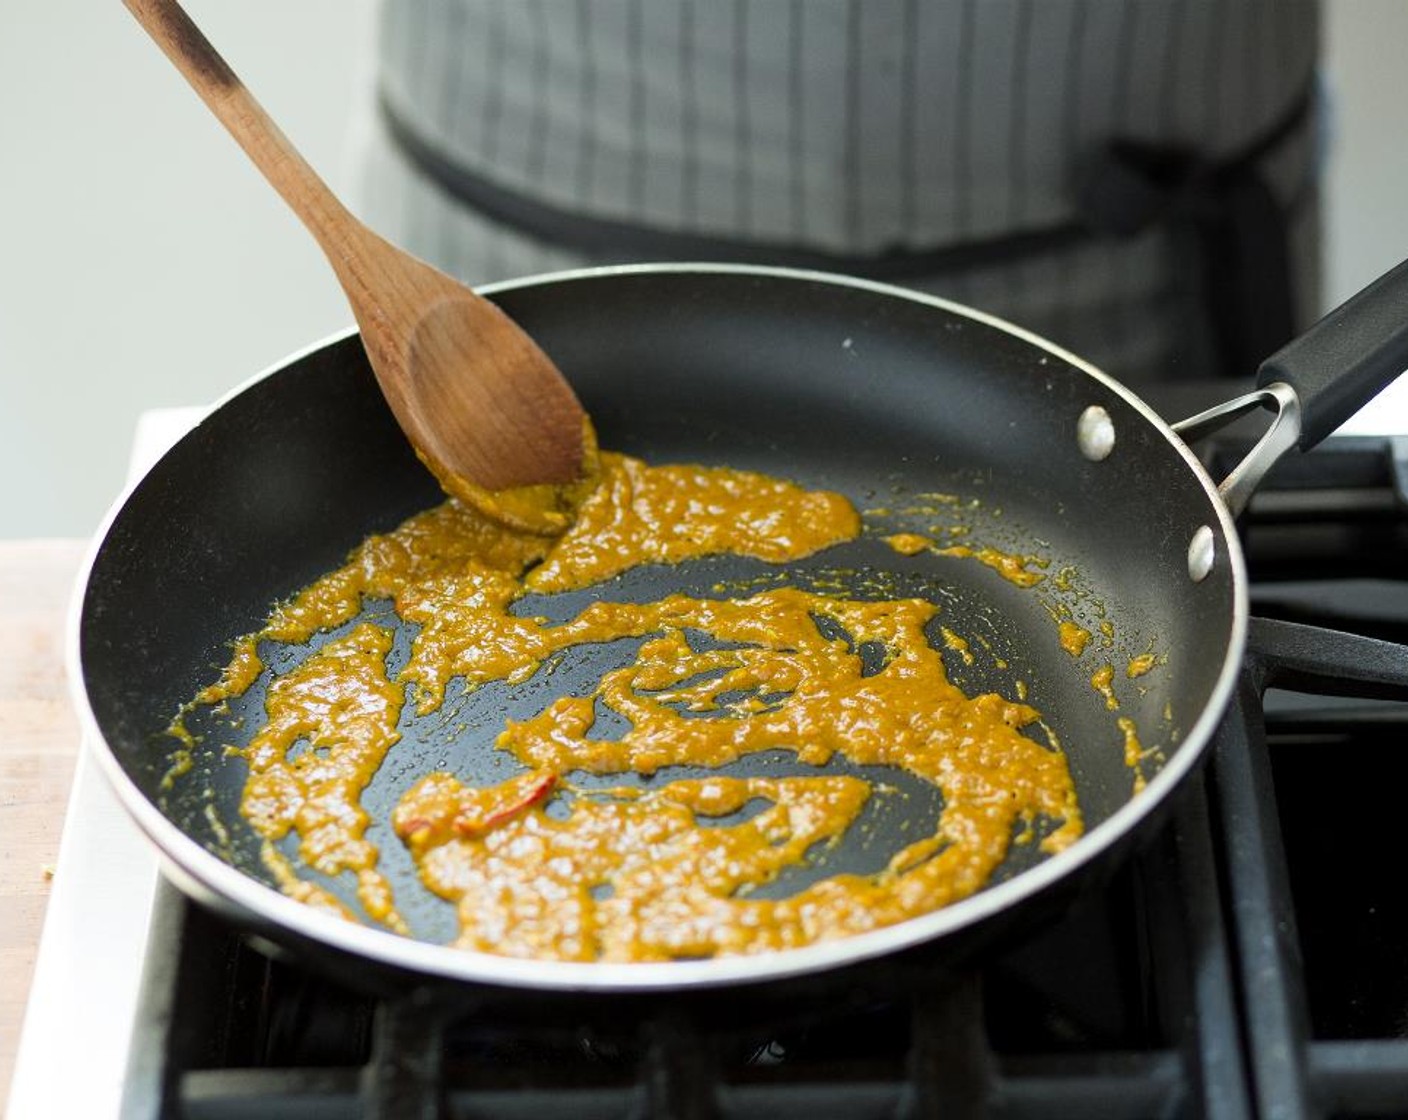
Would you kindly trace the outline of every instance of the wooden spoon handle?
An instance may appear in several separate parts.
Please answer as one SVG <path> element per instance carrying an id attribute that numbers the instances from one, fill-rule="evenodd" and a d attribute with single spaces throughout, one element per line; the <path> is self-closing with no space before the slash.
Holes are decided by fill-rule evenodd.
<path id="1" fill-rule="evenodd" d="M 318 241 L 341 277 L 348 262 L 346 257 L 365 232 L 361 224 L 350 214 L 279 128 L 175 0 L 124 0 L 125 4 Z"/>

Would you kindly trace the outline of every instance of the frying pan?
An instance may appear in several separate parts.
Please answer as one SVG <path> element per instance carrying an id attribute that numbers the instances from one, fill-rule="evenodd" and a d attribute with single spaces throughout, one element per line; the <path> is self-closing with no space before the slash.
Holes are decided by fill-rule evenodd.
<path id="1" fill-rule="evenodd" d="M 760 956 L 638 964 L 525 961 L 449 948 L 453 909 L 421 888 L 402 846 L 384 825 L 369 830 L 415 938 L 339 920 L 280 895 L 260 863 L 258 838 L 237 813 L 245 765 L 219 748 L 260 721 L 263 682 L 208 726 L 192 772 L 163 789 L 172 742 L 161 734 L 178 707 L 217 676 L 234 637 L 260 629 L 270 605 L 340 564 L 352 546 L 442 498 L 389 416 L 354 333 L 312 347 L 232 393 L 117 503 L 97 541 L 76 606 L 71 651 L 79 707 L 102 765 L 126 809 L 160 850 L 168 873 L 189 893 L 277 944 L 425 980 L 568 992 L 645 993 L 781 980 L 831 972 L 883 956 L 968 942 L 1109 860 L 1158 817 L 1202 756 L 1236 678 L 1247 622 L 1247 589 L 1233 513 L 1282 450 L 1317 442 L 1408 363 L 1408 274 L 1401 267 L 1263 366 L 1262 389 L 1188 423 L 1189 438 L 1246 411 L 1268 406 L 1277 414 L 1260 446 L 1219 489 L 1181 439 L 1128 389 L 1060 348 L 991 316 L 914 292 L 822 274 L 761 268 L 684 265 L 588 269 L 486 288 L 565 370 L 608 446 L 657 462 L 725 463 L 843 492 L 886 527 L 927 530 L 935 494 L 957 496 L 971 541 L 1045 561 L 1048 579 L 1024 589 L 970 558 L 898 555 L 874 534 L 779 570 L 734 557 L 633 570 L 601 587 L 532 604 L 532 612 L 567 617 L 591 597 L 654 599 L 668 589 L 707 595 L 722 582 L 744 587 L 884 576 L 885 593 L 933 597 L 945 622 L 969 640 L 971 664 L 950 649 L 946 667 L 963 688 L 1012 694 L 1019 679 L 1066 751 L 1086 821 L 1086 836 L 1050 859 L 1019 850 L 984 890 L 945 909 L 863 935 Z M 411 721 L 363 799 L 373 818 L 384 822 L 397 796 L 426 771 L 450 768 L 471 784 L 503 780 L 516 765 L 491 745 L 505 718 L 532 714 L 564 691 L 585 695 L 624 655 L 609 645 L 587 651 L 515 688 L 496 685 L 453 697 L 449 714 Z M 769 888 L 782 894 L 823 873 L 878 870 L 918 824 L 931 832 L 941 803 L 934 790 L 908 788 L 795 875 Z M 1116 713 L 1091 683 L 1092 669 L 1151 652 L 1158 668 L 1135 681 L 1115 675 Z M 1057 641 L 1056 617 L 1112 631 L 1079 659 Z M 1117 718 L 1132 719 L 1150 756 L 1137 794 Z M 729 773 L 807 773 L 787 751 L 743 759 Z M 304 651 L 268 651 L 276 665 Z"/>

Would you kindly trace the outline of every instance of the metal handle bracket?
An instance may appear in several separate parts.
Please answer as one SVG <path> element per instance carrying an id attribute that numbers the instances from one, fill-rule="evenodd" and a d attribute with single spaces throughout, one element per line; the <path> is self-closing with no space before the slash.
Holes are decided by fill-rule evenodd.
<path id="1" fill-rule="evenodd" d="M 1210 435 L 1260 407 L 1276 413 L 1267 430 L 1249 453 L 1218 485 L 1219 494 L 1235 518 L 1241 514 L 1265 475 L 1286 452 L 1297 445 L 1301 430 L 1301 407 L 1299 397 L 1291 386 L 1282 382 L 1275 382 L 1245 395 L 1223 403 L 1173 425 L 1173 431 L 1189 444 Z"/>

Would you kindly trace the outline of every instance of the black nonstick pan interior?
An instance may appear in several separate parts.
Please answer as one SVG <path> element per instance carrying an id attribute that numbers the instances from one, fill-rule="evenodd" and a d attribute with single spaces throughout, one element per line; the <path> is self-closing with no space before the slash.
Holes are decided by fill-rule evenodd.
<path id="1" fill-rule="evenodd" d="M 733 557 L 633 570 L 599 588 L 525 602 L 529 613 L 566 617 L 591 598 L 654 599 L 667 589 L 708 596 L 722 585 L 751 588 L 842 579 L 856 597 L 919 595 L 940 602 L 942 622 L 970 641 L 971 665 L 951 650 L 945 664 L 965 690 L 1013 694 L 1019 679 L 1068 754 L 1089 832 L 1131 800 L 1134 783 L 1118 718 L 1134 720 L 1144 747 L 1159 749 L 1145 775 L 1179 755 L 1218 689 L 1236 632 L 1236 571 L 1226 557 L 1202 583 L 1188 578 L 1187 543 L 1202 524 L 1222 533 L 1216 501 L 1177 442 L 1113 384 L 1030 339 L 979 317 L 876 287 L 782 273 L 697 269 L 620 269 L 521 283 L 493 295 L 557 360 L 595 421 L 602 445 L 658 462 L 701 462 L 753 469 L 845 493 L 884 530 L 927 529 L 936 494 L 957 496 L 973 540 L 1047 561 L 1043 585 L 1020 589 L 974 559 L 899 555 L 874 535 L 781 569 Z M 95 560 L 82 610 L 81 651 L 87 696 L 108 748 L 137 789 L 192 841 L 265 882 L 256 836 L 236 812 L 245 766 L 218 746 L 248 735 L 262 713 L 263 682 L 221 714 L 192 721 L 205 740 L 192 773 L 162 789 L 173 741 L 161 734 L 178 707 L 217 676 L 234 637 L 259 629 L 270 606 L 333 567 L 362 539 L 441 499 L 383 405 L 355 335 L 316 348 L 232 396 L 160 462 L 120 509 Z M 382 822 L 401 793 L 428 770 L 451 769 L 470 782 L 501 781 L 518 765 L 490 744 L 506 718 L 531 715 L 563 692 L 586 693 L 631 651 L 618 643 L 572 650 L 554 670 L 518 686 L 490 685 L 468 695 L 452 684 L 444 708 L 423 720 L 403 715 L 402 735 L 363 801 Z M 888 773 L 899 794 L 878 798 L 841 845 L 766 889 L 785 894 L 824 873 L 877 870 L 921 826 L 930 832 L 942 804 L 936 790 Z M 453 936 L 453 909 L 421 887 L 403 847 L 383 824 L 369 831 L 416 935 L 440 943 Z M 1091 462 L 1077 446 L 1077 419 L 1094 403 L 1114 418 L 1115 453 Z M 1093 630 L 1110 622 L 1114 641 L 1075 659 L 1057 641 L 1057 611 Z M 742 759 L 728 773 L 808 773 L 787 750 Z M 1092 670 L 1113 663 L 1118 712 L 1091 686 Z M 1124 676 L 1130 658 L 1153 652 L 1158 669 L 1135 681 Z M 1028 846 L 998 876 L 1016 876 L 1035 859 Z M 1155 801 L 1168 792 L 1156 779 L 1139 798 Z M 269 650 L 276 666 L 301 654 Z M 826 771 L 856 770 L 839 758 Z M 654 781 L 687 775 L 676 767 Z"/>

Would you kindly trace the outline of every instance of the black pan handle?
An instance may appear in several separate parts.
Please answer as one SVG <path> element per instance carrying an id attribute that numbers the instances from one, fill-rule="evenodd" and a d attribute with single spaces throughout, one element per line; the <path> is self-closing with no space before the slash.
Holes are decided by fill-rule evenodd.
<path id="1" fill-rule="evenodd" d="M 1298 448 L 1309 451 L 1408 368 L 1408 262 L 1403 262 L 1323 318 L 1310 329 L 1264 361 L 1258 369 L 1257 383 L 1262 389 L 1278 381 L 1292 386 L 1302 407 Z"/>

